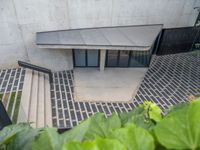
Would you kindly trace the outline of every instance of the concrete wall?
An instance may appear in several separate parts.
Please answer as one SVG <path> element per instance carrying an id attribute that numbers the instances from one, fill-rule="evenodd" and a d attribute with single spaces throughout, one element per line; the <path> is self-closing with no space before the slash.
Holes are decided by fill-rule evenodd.
<path id="1" fill-rule="evenodd" d="M 59 50 L 39 49 L 35 44 L 35 33 L 40 31 L 87 27 L 106 26 L 127 25 L 150 24 L 163 23 L 165 28 L 173 27 L 192 26 L 196 19 L 198 12 L 192 8 L 199 5 L 200 7 L 199 0 L 1 0 L 0 5 L 0 68 L 8 68 L 17 66 L 17 60 L 23 60 L 55 70 L 71 69 L 72 66 L 71 51 L 63 50 Z"/>

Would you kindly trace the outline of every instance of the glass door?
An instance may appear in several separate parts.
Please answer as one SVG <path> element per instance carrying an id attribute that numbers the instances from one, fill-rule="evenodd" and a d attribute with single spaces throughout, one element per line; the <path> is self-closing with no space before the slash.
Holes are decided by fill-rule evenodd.
<path id="1" fill-rule="evenodd" d="M 118 51 L 113 50 L 109 50 L 107 51 L 106 60 L 106 66 L 109 67 L 117 67 L 118 63 Z"/>
<path id="2" fill-rule="evenodd" d="M 119 62 L 118 66 L 121 67 L 128 67 L 129 63 L 129 53 L 131 52 L 127 51 L 120 51 L 119 56 Z"/>
<path id="3" fill-rule="evenodd" d="M 99 65 L 99 50 L 86 50 L 74 49 L 73 52 L 74 66 L 77 67 L 98 67 Z"/>
<path id="4" fill-rule="evenodd" d="M 99 65 L 99 50 L 87 50 L 87 66 L 90 67 L 98 67 Z"/>
<path id="5" fill-rule="evenodd" d="M 132 51 L 130 57 L 130 67 L 148 67 L 150 59 L 150 55 L 149 51 L 143 51 L 145 52 L 141 51 Z"/>
<path id="6" fill-rule="evenodd" d="M 86 65 L 86 50 L 82 50 L 76 49 L 74 51 L 74 66 L 79 67 L 85 67 Z"/>
<path id="7" fill-rule="evenodd" d="M 106 67 L 148 67 L 150 62 L 150 51 L 136 51 L 118 50 L 109 50 L 107 51 L 106 60 Z"/>

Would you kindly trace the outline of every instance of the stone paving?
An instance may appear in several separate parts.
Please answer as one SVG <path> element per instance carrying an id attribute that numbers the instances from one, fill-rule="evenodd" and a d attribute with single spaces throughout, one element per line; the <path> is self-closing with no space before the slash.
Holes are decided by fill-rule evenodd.
<path id="1" fill-rule="evenodd" d="M 51 86 L 52 114 L 53 120 L 53 126 L 60 128 L 70 128 L 76 125 L 81 121 L 93 114 L 97 112 L 103 112 L 107 116 L 114 112 L 128 112 L 141 103 L 145 100 L 151 101 L 159 105 L 162 109 L 166 109 L 175 104 L 180 103 L 187 101 L 188 96 L 200 93 L 200 53 L 183 53 L 181 54 L 170 55 L 162 56 L 153 56 L 151 64 L 149 69 L 146 74 L 144 79 L 142 82 L 136 95 L 131 103 L 122 103 L 88 102 L 74 102 L 73 96 L 74 88 L 73 90 L 74 82 L 73 71 L 68 71 L 56 72 L 53 74 L 54 82 Z"/>

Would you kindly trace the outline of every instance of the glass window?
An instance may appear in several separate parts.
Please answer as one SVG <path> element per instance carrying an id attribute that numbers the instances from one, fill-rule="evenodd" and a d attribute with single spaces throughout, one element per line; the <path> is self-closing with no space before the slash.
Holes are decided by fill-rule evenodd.
<path id="1" fill-rule="evenodd" d="M 99 66 L 99 50 L 87 50 L 87 65 L 91 67 L 95 67 Z"/>
<path id="2" fill-rule="evenodd" d="M 119 67 L 128 67 L 129 57 L 129 51 L 120 51 L 119 62 L 118 66 L 119 64 Z"/>
<path id="3" fill-rule="evenodd" d="M 75 50 L 74 51 L 74 57 L 75 61 L 74 59 L 75 66 L 80 67 L 82 67 L 86 66 L 86 50 L 81 50 L 77 49 Z"/>
<path id="4" fill-rule="evenodd" d="M 77 67 L 98 67 L 99 65 L 99 50 L 86 50 L 78 49 L 74 49 L 74 66 Z"/>
<path id="5" fill-rule="evenodd" d="M 149 51 L 132 51 L 131 54 L 130 63 L 130 67 L 144 67 L 148 66 L 149 62 L 150 54 L 149 56 Z"/>
<path id="6" fill-rule="evenodd" d="M 111 67 L 117 67 L 118 57 L 118 51 L 114 50 L 108 50 L 107 53 L 107 62 L 106 66 Z"/>

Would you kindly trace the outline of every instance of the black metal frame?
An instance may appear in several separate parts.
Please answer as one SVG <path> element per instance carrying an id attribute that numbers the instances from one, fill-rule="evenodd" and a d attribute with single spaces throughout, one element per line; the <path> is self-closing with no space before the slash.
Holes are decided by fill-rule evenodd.
<path id="1" fill-rule="evenodd" d="M 20 61 L 18 61 L 19 66 L 26 68 L 27 68 L 41 72 L 45 73 L 49 75 L 49 82 L 52 83 L 53 83 L 53 75 L 51 70 L 46 68 L 34 65 L 26 62 Z"/>
<path id="2" fill-rule="evenodd" d="M 0 100 L 0 130 L 6 126 L 9 125 L 13 124 L 12 123 L 12 122 L 6 111 L 6 110 L 2 102 Z"/>
<path id="3" fill-rule="evenodd" d="M 162 29 L 161 34 L 161 35 L 159 38 L 157 49 L 157 51 L 153 53 L 156 53 L 156 55 L 164 55 L 180 53 L 187 52 L 191 51 L 195 42 L 196 38 L 200 36 L 200 32 L 199 31 L 196 27 L 191 26 L 189 27 L 182 27 L 172 28 Z M 188 34 L 189 31 L 192 34 Z M 181 36 L 183 38 L 178 38 Z"/>
<path id="4" fill-rule="evenodd" d="M 75 62 L 75 51 L 76 49 L 71 50 L 73 51 L 73 66 L 76 67 L 85 68 L 86 67 L 93 68 L 101 66 L 100 65 L 100 50 L 96 49 L 94 50 L 98 50 L 98 65 L 96 66 L 88 66 L 88 51 L 89 51 L 91 50 L 84 49 L 82 50 L 85 50 L 85 57 L 86 63 L 85 61 L 85 66 L 77 66 Z"/>

